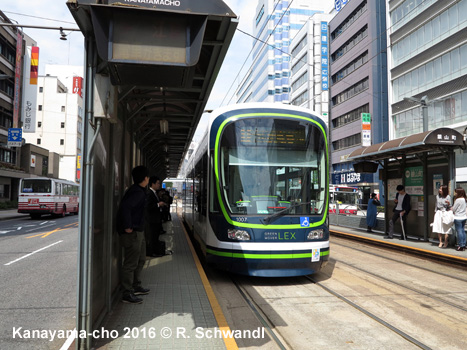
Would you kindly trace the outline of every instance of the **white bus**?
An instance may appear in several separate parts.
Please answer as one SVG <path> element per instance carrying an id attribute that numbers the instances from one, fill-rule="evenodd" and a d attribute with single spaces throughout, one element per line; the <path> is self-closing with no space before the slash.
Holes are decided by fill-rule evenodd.
<path id="1" fill-rule="evenodd" d="M 51 214 L 57 216 L 65 216 L 66 213 L 73 213 L 77 214 L 79 210 L 79 185 L 73 182 L 65 180 L 54 179 L 43 177 L 29 178 L 21 179 L 19 187 L 18 213 L 29 213 L 32 219 L 39 219 L 42 214 Z"/>

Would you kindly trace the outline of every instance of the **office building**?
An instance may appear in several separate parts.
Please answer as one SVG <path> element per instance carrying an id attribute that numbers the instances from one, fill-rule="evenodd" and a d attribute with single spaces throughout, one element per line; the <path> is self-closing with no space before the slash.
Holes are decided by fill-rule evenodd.
<path id="1" fill-rule="evenodd" d="M 371 192 L 377 192 L 381 189 L 378 174 L 362 174 L 354 172 L 353 163 L 346 159 L 352 151 L 363 146 L 388 141 L 388 98 L 387 63 L 386 6 L 385 0 L 351 0 L 343 7 L 329 23 L 330 59 L 330 117 L 331 149 L 331 183 L 337 185 L 357 186 L 363 193 L 363 198 L 367 200 Z M 371 117 L 371 124 L 363 129 L 362 115 Z"/>
<path id="2" fill-rule="evenodd" d="M 267 102 L 290 103 L 290 46 L 292 39 L 314 13 L 329 12 L 333 6 L 333 0 L 297 0 L 293 1 L 285 0 L 258 0 L 253 26 L 254 30 L 253 35 L 258 39 L 253 41 L 252 54 L 252 63 L 238 87 L 236 93 L 237 102 Z"/>

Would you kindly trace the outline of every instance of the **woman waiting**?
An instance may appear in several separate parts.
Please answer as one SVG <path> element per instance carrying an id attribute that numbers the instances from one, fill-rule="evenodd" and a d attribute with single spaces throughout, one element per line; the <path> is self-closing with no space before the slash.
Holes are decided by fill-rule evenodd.
<path id="1" fill-rule="evenodd" d="M 467 219 L 466 211 L 467 207 L 466 200 L 466 194 L 464 188 L 456 188 L 455 193 L 455 201 L 452 207 L 452 209 L 454 216 L 454 225 L 457 232 L 457 236 L 458 244 L 457 251 L 464 251 L 466 244 L 466 235 L 464 227 Z"/>
<path id="2" fill-rule="evenodd" d="M 445 215 L 446 211 L 450 209 L 451 205 L 451 198 L 448 192 L 448 186 L 442 185 L 439 189 L 438 194 L 436 197 L 436 203 L 434 219 L 433 224 L 433 232 L 438 233 L 439 243 L 439 248 L 445 248 L 448 246 L 448 242 L 449 234 L 451 234 L 451 225 L 447 225 L 443 223 L 443 215 Z"/>
<path id="3" fill-rule="evenodd" d="M 368 227 L 367 232 L 373 232 L 371 228 L 376 228 L 377 224 L 377 206 L 380 206 L 381 204 L 377 198 L 377 197 L 376 193 L 372 193 L 369 200 L 368 204 L 366 222 L 367 220 L 367 225 Z"/>

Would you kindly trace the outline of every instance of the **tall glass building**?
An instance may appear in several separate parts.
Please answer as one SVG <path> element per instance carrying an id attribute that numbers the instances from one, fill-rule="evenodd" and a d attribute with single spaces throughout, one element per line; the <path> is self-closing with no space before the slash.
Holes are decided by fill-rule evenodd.
<path id="1" fill-rule="evenodd" d="M 388 56 L 390 76 L 390 118 L 389 131 L 391 139 L 422 132 L 424 127 L 421 104 L 426 104 L 428 117 L 425 128 L 432 130 L 441 127 L 449 127 L 463 133 L 467 125 L 467 0 L 391 0 L 387 2 L 388 14 L 388 38 L 390 45 Z M 457 169 L 456 181 L 467 183 L 467 157 L 464 152 L 458 150 L 456 160 Z"/>
<path id="2" fill-rule="evenodd" d="M 259 0 L 253 25 L 254 31 L 253 35 L 258 39 L 253 41 L 252 63 L 236 92 L 237 102 L 267 102 L 290 103 L 290 46 L 291 40 L 313 14 L 328 11 L 333 5 L 333 0 Z"/>

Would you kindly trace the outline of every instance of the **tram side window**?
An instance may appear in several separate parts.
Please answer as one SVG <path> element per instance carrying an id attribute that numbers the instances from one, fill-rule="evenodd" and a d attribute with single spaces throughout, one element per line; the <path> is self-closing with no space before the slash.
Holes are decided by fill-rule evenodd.
<path id="1" fill-rule="evenodd" d="M 205 154 L 202 159 L 202 170 L 200 178 L 201 178 L 201 193 L 202 197 L 201 206 L 201 214 L 206 217 L 207 209 L 207 160 L 207 154 Z"/>
<path id="2" fill-rule="evenodd" d="M 196 202 L 196 209 L 199 214 L 206 217 L 207 201 L 207 155 L 204 155 L 195 166 L 195 181 L 196 197 L 197 195 Z"/>
<path id="3" fill-rule="evenodd" d="M 210 170 L 211 168 L 210 177 L 210 204 L 211 202 L 210 208 L 210 212 L 213 213 L 218 213 L 220 210 L 219 203 L 217 198 L 217 194 L 215 178 L 214 156 L 213 152 L 211 152 L 210 163 Z"/>
<path id="4" fill-rule="evenodd" d="M 61 185 L 59 183 L 55 183 L 55 194 L 57 195 L 61 195 Z"/>

